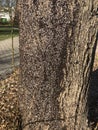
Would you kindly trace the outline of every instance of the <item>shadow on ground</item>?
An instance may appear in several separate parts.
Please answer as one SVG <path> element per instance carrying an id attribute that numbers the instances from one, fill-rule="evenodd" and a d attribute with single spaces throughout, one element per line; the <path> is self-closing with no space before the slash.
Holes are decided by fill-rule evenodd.
<path id="1" fill-rule="evenodd" d="M 98 122 L 98 69 L 94 71 L 93 71 L 91 76 L 91 80 L 88 96 L 88 116 L 89 124 L 93 127 L 95 127 Z"/>

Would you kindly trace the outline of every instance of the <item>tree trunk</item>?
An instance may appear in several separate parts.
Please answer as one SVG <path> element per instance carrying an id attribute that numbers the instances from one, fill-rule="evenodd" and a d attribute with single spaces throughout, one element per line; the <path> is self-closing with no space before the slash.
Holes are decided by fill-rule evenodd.
<path id="1" fill-rule="evenodd" d="M 25 130 L 89 130 L 87 123 L 87 94 L 89 86 L 90 75 L 92 68 L 94 57 L 95 49 L 97 41 L 96 39 L 97 31 L 97 18 L 96 14 L 97 6 L 97 0 L 88 0 L 84 1 L 78 0 L 42 0 L 19 0 L 18 4 L 18 8 L 20 17 L 20 65 L 21 73 L 20 106 L 22 118 L 22 129 Z"/>

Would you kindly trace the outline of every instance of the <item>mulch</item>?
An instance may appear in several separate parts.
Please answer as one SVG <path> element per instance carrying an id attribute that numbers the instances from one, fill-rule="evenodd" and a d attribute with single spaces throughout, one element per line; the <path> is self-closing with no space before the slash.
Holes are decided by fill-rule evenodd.
<path id="1" fill-rule="evenodd" d="M 17 92 L 18 94 L 18 81 L 19 69 L 16 69 L 18 70 L 14 70 L 16 71 L 10 75 L 5 79 L 0 81 L 0 100 L 1 98 L 0 103 L 0 130 L 19 130 L 17 129 L 18 127 L 18 118 L 19 114 L 18 103 Z"/>

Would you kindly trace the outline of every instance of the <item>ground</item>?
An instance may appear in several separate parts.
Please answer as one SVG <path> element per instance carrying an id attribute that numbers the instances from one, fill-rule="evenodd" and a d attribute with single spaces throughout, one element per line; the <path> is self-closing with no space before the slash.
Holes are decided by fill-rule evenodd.
<path id="1" fill-rule="evenodd" d="M 6 76 L 6 72 L 7 74 L 11 72 L 13 68 L 12 65 L 13 67 L 12 62 L 12 39 L 11 38 L 9 39 L 5 39 L 7 40 L 0 41 L 0 80 Z M 13 41 L 14 51 L 14 64 L 15 66 L 19 65 L 19 37 L 14 37 Z M 1 33 L 0 35 L 1 37 Z"/>
<path id="2" fill-rule="evenodd" d="M 19 115 L 19 111 L 17 97 L 19 76 L 19 68 L 16 68 L 14 72 L 15 73 L 13 73 L 0 82 L 0 100 L 1 98 L 0 105 L 0 130 L 19 130 L 18 125 L 19 127 L 19 123 L 18 120 L 20 119 Z M 89 104 L 89 115 L 88 119 L 89 117 L 89 122 L 91 121 L 90 125 L 92 125 L 92 126 L 97 128 L 93 130 L 98 130 L 97 125 L 96 126 L 98 119 L 98 108 L 97 110 L 98 106 L 97 107 L 98 103 L 98 99 L 97 101 L 98 97 L 98 89 L 96 85 L 96 82 L 98 86 L 98 81 L 96 76 L 98 76 L 98 50 L 97 48 L 96 55 L 94 65 L 94 72 L 92 74 L 91 86 L 93 85 L 93 92 L 92 90 L 92 86 L 91 88 L 90 86 L 89 94 L 90 94 L 88 98 L 90 98 L 91 102 Z M 91 111 L 93 111 L 93 115 L 92 113 Z"/>
<path id="3" fill-rule="evenodd" d="M 18 120 L 19 112 L 18 107 L 17 94 L 18 88 L 17 90 L 18 78 L 19 71 L 18 69 L 14 71 L 16 72 L 12 74 L 4 80 L 1 80 L 0 89 L 0 100 L 1 98 L 0 103 L 0 130 L 16 130 L 16 129 L 18 125 Z"/>

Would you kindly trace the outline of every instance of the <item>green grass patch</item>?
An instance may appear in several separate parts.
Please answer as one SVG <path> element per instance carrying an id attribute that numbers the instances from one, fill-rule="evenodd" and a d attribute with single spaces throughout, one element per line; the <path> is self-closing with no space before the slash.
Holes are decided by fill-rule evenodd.
<path id="1" fill-rule="evenodd" d="M 12 32 L 11 34 L 12 28 L 13 27 L 0 27 L 0 41 L 7 39 L 12 37 Z M 19 34 L 19 29 L 17 28 L 13 28 L 13 37 L 20 35 Z"/>
<path id="2" fill-rule="evenodd" d="M 1 33 L 0 31 L 0 41 L 7 39 L 12 37 L 11 32 L 10 33 L 8 32 L 3 32 Z M 18 32 L 14 32 L 13 34 L 13 38 L 14 37 L 19 35 Z"/>

